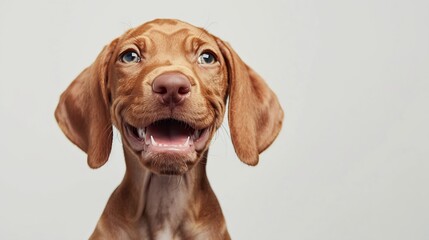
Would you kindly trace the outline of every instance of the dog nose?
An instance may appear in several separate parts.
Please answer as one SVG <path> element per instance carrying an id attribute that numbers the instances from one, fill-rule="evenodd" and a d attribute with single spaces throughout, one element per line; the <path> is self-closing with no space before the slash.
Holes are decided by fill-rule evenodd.
<path id="1" fill-rule="evenodd" d="M 153 92 L 159 96 L 160 101 L 164 104 L 174 106 L 181 104 L 185 98 L 189 95 L 191 89 L 191 85 L 187 77 L 182 74 L 176 73 L 166 73 L 168 74 L 163 74 L 155 78 L 152 84 L 152 88 Z"/>

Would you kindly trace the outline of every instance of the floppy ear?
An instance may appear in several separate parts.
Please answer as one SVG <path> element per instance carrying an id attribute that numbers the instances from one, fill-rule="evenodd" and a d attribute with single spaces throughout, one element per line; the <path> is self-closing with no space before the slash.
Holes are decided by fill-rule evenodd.
<path id="1" fill-rule="evenodd" d="M 253 166 L 258 164 L 259 154 L 269 147 L 277 136 L 281 128 L 283 119 L 283 111 L 276 96 L 259 75 L 246 65 L 229 45 L 221 40 L 217 39 L 218 44 L 220 48 L 227 65 L 228 71 L 229 97 L 229 107 L 228 114 L 231 136 L 235 151 L 242 162 Z"/>
<path id="2" fill-rule="evenodd" d="M 84 70 L 80 74 L 61 95 L 60 100 L 55 112 L 55 116 L 58 123 L 63 132 L 67 137 L 71 141 L 81 149 L 86 152 L 88 156 L 87 160 L 88 164 L 91 168 L 97 168 L 103 166 L 108 159 L 111 150 L 112 142 L 112 125 L 109 110 L 109 99 L 106 86 L 107 82 L 107 66 L 113 51 L 117 43 L 117 39 L 102 50 L 93 64 Z"/>

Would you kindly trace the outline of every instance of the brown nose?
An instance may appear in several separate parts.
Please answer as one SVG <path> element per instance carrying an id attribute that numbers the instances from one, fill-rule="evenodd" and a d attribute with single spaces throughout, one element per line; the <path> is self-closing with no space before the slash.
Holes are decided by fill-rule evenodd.
<path id="1" fill-rule="evenodd" d="M 182 103 L 185 98 L 189 95 L 191 88 L 190 82 L 187 77 L 182 74 L 176 73 L 166 73 L 168 74 L 163 74 L 155 78 L 152 84 L 152 89 L 155 94 L 159 96 L 159 100 L 164 104 L 169 105 L 173 107 Z"/>

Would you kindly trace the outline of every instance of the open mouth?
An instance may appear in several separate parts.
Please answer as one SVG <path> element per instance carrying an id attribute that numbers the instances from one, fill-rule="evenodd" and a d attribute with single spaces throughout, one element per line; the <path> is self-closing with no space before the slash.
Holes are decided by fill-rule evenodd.
<path id="1" fill-rule="evenodd" d="M 130 141 L 131 146 L 137 151 L 171 152 L 171 151 L 184 152 L 195 150 L 199 151 L 203 149 L 207 141 L 208 137 L 209 128 L 199 129 L 195 129 L 185 122 L 170 118 L 157 121 L 145 127 L 139 128 L 133 126 L 125 122 L 126 133 Z"/>

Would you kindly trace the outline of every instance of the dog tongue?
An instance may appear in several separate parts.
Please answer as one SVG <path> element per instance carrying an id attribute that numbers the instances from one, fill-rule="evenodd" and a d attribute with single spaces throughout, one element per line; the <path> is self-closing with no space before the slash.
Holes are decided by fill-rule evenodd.
<path id="1" fill-rule="evenodd" d="M 170 121 L 161 121 L 151 125 L 147 127 L 146 136 L 150 137 L 151 135 L 158 144 L 177 145 L 180 145 L 185 143 L 189 136 L 193 135 L 193 129 L 185 124 L 175 121 Z"/>

